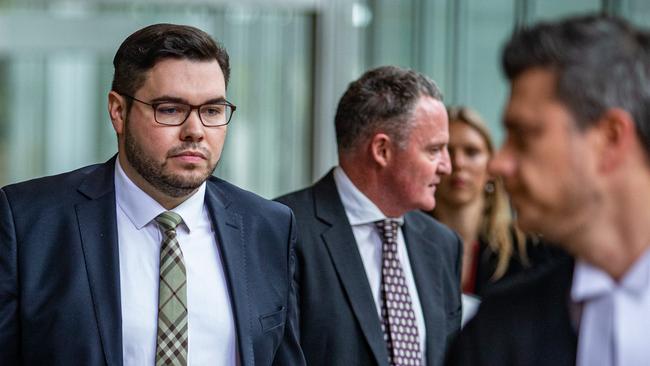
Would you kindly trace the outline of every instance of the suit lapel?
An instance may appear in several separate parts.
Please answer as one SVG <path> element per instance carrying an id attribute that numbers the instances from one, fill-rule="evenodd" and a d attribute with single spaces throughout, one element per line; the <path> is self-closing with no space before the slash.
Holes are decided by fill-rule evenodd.
<path id="1" fill-rule="evenodd" d="M 359 323 L 363 333 L 379 365 L 387 365 L 388 355 L 375 304 L 361 257 L 350 225 L 348 221 L 334 182 L 333 173 L 331 172 L 314 186 L 316 216 L 326 223 L 321 234 L 346 293 L 353 311 Z"/>
<path id="2" fill-rule="evenodd" d="M 442 344 L 436 341 L 436 334 L 444 334 L 446 325 L 441 317 L 435 315 L 444 313 L 444 309 L 440 309 L 440 313 L 432 310 L 443 306 L 437 299 L 442 299 L 444 295 L 439 282 L 435 280 L 441 278 L 440 267 L 440 259 L 438 253 L 434 250 L 435 244 L 432 237 L 436 234 L 432 232 L 425 232 L 425 227 L 421 225 L 407 213 L 405 217 L 404 230 L 405 241 L 424 318 L 426 333 L 426 351 L 427 364 L 434 364 L 437 345 Z"/>
<path id="3" fill-rule="evenodd" d="M 75 206 L 80 231 L 82 248 L 87 271 L 93 305 L 107 365 L 122 365 L 122 326 L 120 296 L 119 252 L 118 247 L 114 185 L 114 158 L 93 171 L 77 190 L 89 198 L 86 202 L 80 203 Z"/>
<path id="4" fill-rule="evenodd" d="M 246 267 L 246 243 L 243 239 L 243 222 L 241 214 L 229 210 L 230 201 L 212 179 L 207 181 L 206 202 L 215 230 L 216 237 L 228 283 L 231 305 L 234 317 L 238 341 L 238 349 L 241 365 L 254 365 L 253 339 L 250 319 L 251 313 L 250 304 L 250 295 L 248 291 L 248 271 Z"/>

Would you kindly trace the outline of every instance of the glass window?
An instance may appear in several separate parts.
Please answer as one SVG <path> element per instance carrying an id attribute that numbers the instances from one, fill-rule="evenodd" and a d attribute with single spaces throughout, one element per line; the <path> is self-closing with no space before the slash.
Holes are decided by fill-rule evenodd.
<path id="1" fill-rule="evenodd" d="M 531 1 L 533 11 L 531 21 L 559 19 L 566 16 L 589 12 L 595 12 L 600 11 L 604 1 L 600 0 L 574 0 L 570 1 L 560 0 L 545 0 L 541 1 Z"/>
<path id="2" fill-rule="evenodd" d="M 213 35 L 230 52 L 232 73 L 227 97 L 238 107 L 230 125 L 225 147 L 216 175 L 269 198 L 310 182 L 311 152 L 313 45 L 314 14 L 304 9 L 246 8 L 144 4 L 122 5 L 99 2 L 92 5 L 70 2 L 51 7 L 6 7 L 0 15 L 0 21 L 12 34 L 0 33 L 0 186 L 39 176 L 59 173 L 108 159 L 117 151 L 117 141 L 105 108 L 113 72 L 112 58 L 122 40 L 132 32 L 148 24 L 162 22 L 194 25 Z"/>
<path id="3" fill-rule="evenodd" d="M 622 12 L 624 16 L 625 16 L 638 26 L 646 27 L 646 28 L 650 27 L 650 3 L 646 0 L 622 0 Z"/>
<path id="4" fill-rule="evenodd" d="M 454 103 L 468 106 L 478 111 L 483 117 L 493 133 L 493 138 L 497 141 L 501 141 L 501 116 L 508 92 L 508 85 L 503 75 L 500 62 L 502 47 L 510 35 L 515 24 L 513 0 L 497 0 L 489 1 L 473 0 L 468 2 L 460 20 L 461 24 L 456 46 L 461 48 L 457 53 L 458 57 L 455 61 L 454 67 L 458 75 L 456 88 L 458 89 Z"/>

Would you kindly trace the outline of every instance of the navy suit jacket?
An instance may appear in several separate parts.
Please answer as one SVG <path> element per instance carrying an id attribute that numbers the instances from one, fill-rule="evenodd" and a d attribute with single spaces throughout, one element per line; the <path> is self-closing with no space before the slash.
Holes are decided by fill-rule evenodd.
<path id="1" fill-rule="evenodd" d="M 469 322 L 455 341 L 449 351 L 446 364 L 450 366 L 486 366 L 499 365 L 522 366 L 575 366 L 578 340 L 570 309 L 570 294 L 574 264 L 572 258 L 565 256 L 548 265 L 532 270 L 503 286 L 496 288 L 485 297 L 475 317 Z"/>
<path id="2" fill-rule="evenodd" d="M 388 355 L 375 303 L 358 248 L 331 172 L 311 187 L 276 199 L 291 207 L 295 214 L 298 226 L 298 242 L 295 250 L 299 269 L 296 276 L 299 306 L 300 340 L 307 362 L 311 366 L 330 366 L 335 365 L 356 366 L 388 365 Z M 459 329 L 461 320 L 460 273 L 462 254 L 462 244 L 456 234 L 424 213 L 411 211 L 404 216 L 403 232 L 423 313 L 426 330 L 426 354 L 427 366 L 436 366 L 442 364 L 448 341 Z"/>
<path id="3" fill-rule="evenodd" d="M 122 330 L 118 244 L 114 182 L 115 157 L 106 163 L 87 167 L 68 173 L 8 186 L 0 190 L 0 365 L 122 365 Z M 285 207 L 235 187 L 212 176 L 207 182 L 205 201 L 213 222 L 228 284 L 237 335 L 237 351 L 242 365 L 304 365 L 304 359 L 297 340 L 295 294 L 292 282 L 294 267 L 295 222 L 291 211 Z"/>

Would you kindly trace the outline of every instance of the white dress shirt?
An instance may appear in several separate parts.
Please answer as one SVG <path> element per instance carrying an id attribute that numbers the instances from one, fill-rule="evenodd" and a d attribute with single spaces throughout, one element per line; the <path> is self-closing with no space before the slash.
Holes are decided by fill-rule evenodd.
<path id="1" fill-rule="evenodd" d="M 619 282 L 614 281 L 607 273 L 583 261 L 578 261 L 575 267 L 571 293 L 572 302 L 583 304 L 579 328 L 577 360 L 577 366 L 601 365 L 606 366 L 638 366 L 650 364 L 650 348 L 649 344 L 650 326 L 650 249 L 633 265 Z"/>
<path id="2" fill-rule="evenodd" d="M 138 366 L 155 365 L 158 303 L 159 269 L 159 256 L 162 234 L 154 218 L 166 210 L 158 203 L 138 187 L 127 177 L 118 161 L 116 161 L 115 178 L 116 206 L 119 251 L 122 325 L 123 362 L 125 366 Z M 172 210 L 181 216 L 183 221 L 177 228 L 177 238 L 184 257 L 187 279 L 188 329 L 188 365 L 235 365 L 237 361 L 235 326 L 226 281 L 213 227 L 204 202 L 206 185 L 204 182 L 197 192 L 180 205 Z"/>
<path id="3" fill-rule="evenodd" d="M 347 176 L 341 167 L 335 167 L 334 172 L 334 180 L 355 238 L 374 299 L 379 319 L 381 315 L 381 296 L 380 292 L 381 282 L 382 247 L 382 241 L 374 222 L 387 218 L 376 205 L 359 190 Z M 403 217 L 398 217 L 400 225 L 398 232 L 397 247 L 398 255 L 403 271 L 411 298 L 419 334 L 420 347 L 423 357 L 423 366 L 426 361 L 426 350 L 425 346 L 426 330 L 421 306 L 402 230 Z"/>

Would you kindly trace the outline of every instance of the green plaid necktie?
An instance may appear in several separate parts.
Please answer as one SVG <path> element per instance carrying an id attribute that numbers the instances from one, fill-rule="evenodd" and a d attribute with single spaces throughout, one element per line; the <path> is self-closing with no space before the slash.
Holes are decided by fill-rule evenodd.
<path id="1" fill-rule="evenodd" d="M 186 270 L 181 249 L 176 238 L 176 227 L 183 220 L 179 215 L 168 210 L 155 218 L 163 233 L 163 238 L 160 253 L 158 322 L 156 356 L 156 366 L 166 365 L 183 366 L 187 365 L 188 339 L 188 318 L 186 288 Z"/>

